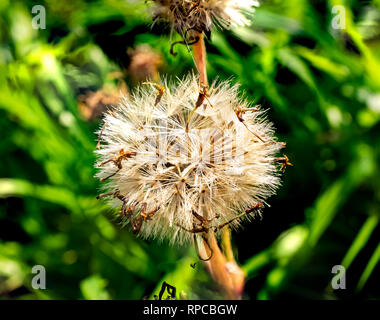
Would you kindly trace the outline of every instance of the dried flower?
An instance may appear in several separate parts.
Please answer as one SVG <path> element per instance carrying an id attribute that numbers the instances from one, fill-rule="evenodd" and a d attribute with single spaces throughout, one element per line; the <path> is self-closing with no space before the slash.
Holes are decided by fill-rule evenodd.
<path id="1" fill-rule="evenodd" d="M 165 82 L 162 96 L 158 100 L 156 87 L 152 85 L 141 85 L 132 95 L 132 99 L 125 98 L 113 111 L 105 115 L 101 138 L 102 148 L 96 151 L 99 156 L 97 177 L 106 182 L 104 188 L 106 192 L 99 197 L 107 197 L 114 207 L 122 206 L 121 213 L 123 224 L 132 224 L 132 229 L 146 238 L 168 239 L 173 243 L 184 243 L 191 240 L 202 219 L 207 219 L 208 226 L 219 232 L 218 226 L 228 224 L 232 227 L 238 227 L 242 220 L 249 219 L 254 214 L 260 211 L 261 205 L 269 196 L 273 195 L 280 182 L 275 155 L 284 145 L 274 140 L 272 124 L 265 119 L 264 112 L 257 107 L 253 108 L 249 103 L 238 95 L 238 85 L 232 85 L 228 82 L 215 83 L 207 90 L 198 86 L 198 77 L 191 75 L 182 80 L 176 85 Z"/>
<path id="2" fill-rule="evenodd" d="M 89 91 L 82 95 L 78 96 L 78 107 L 83 117 L 87 121 L 91 121 L 95 119 L 100 117 L 108 108 L 118 102 L 122 95 L 128 95 L 128 87 L 124 82 L 120 82 L 118 88 L 108 85 L 104 85 L 103 88 L 95 92 Z"/>
<path id="3" fill-rule="evenodd" d="M 130 64 L 128 68 L 128 72 L 134 82 L 136 83 L 150 79 L 154 80 L 158 78 L 158 69 L 163 63 L 161 55 L 153 51 L 153 49 L 148 45 L 138 45 L 135 49 L 129 49 L 128 54 L 131 60 Z"/>
<path id="4" fill-rule="evenodd" d="M 172 25 L 174 29 L 182 35 L 191 30 L 201 32 L 210 33 L 213 26 L 216 26 L 227 29 L 231 27 L 247 25 L 249 24 L 248 16 L 254 12 L 254 7 L 259 6 L 259 2 L 255 0 L 171 0 L 153 0 L 156 4 L 153 11 L 154 21 L 161 19 L 167 21 Z"/>

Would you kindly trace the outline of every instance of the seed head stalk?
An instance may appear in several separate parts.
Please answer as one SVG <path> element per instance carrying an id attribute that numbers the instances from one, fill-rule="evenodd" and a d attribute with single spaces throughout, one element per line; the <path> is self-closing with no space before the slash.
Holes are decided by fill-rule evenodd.
<path id="1" fill-rule="evenodd" d="M 199 249 L 202 256 L 212 257 L 209 260 L 204 262 L 208 271 L 213 279 L 221 288 L 226 299 L 235 300 L 240 300 L 242 296 L 244 284 L 244 273 L 234 260 L 232 249 L 230 231 L 228 226 L 226 226 L 223 231 L 222 238 L 222 246 L 224 250 L 222 251 L 219 246 L 214 232 L 211 228 L 203 239 L 203 245 Z M 196 66 L 200 74 L 200 87 L 208 87 L 208 82 L 206 64 L 207 57 L 203 33 L 196 32 L 195 37 L 199 37 L 199 41 L 194 44 L 193 47 L 194 58 Z"/>
<path id="2" fill-rule="evenodd" d="M 206 66 L 206 51 L 204 37 L 203 33 L 196 32 L 194 36 L 199 38 L 199 40 L 193 46 L 194 58 L 197 68 L 200 74 L 200 84 L 202 87 L 202 85 L 207 87 L 208 85 L 207 73 Z"/>

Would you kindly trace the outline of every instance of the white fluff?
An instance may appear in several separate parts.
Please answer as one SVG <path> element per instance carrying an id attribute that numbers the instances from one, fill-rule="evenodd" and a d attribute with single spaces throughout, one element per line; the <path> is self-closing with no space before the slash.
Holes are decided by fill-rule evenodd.
<path id="1" fill-rule="evenodd" d="M 159 103 L 155 106 L 157 91 L 153 85 L 141 85 L 130 98 L 124 98 L 114 111 L 105 115 L 101 149 L 96 151 L 99 157 L 97 165 L 118 155 L 120 150 L 136 152 L 136 155 L 122 161 L 122 167 L 115 175 L 104 182 L 104 190 L 108 192 L 118 190 L 127 200 L 128 204 L 137 203 L 134 215 L 135 219 L 139 214 L 141 204 L 145 202 L 149 211 L 159 207 L 152 219 L 143 223 L 140 233 L 144 238 L 169 239 L 170 242 L 182 244 L 192 239 L 192 233 L 181 229 L 178 224 L 191 230 L 198 221 L 193 214 L 193 210 L 204 217 L 212 219 L 211 226 L 217 226 L 230 220 L 260 202 L 265 203 L 265 199 L 274 194 L 280 182 L 278 175 L 278 168 L 274 162 L 275 154 L 284 146 L 274 140 L 272 124 L 265 119 L 263 111 L 252 108 L 244 113 L 244 124 L 239 120 L 234 111 L 238 107 L 247 108 L 252 107 L 248 102 L 238 96 L 238 85 L 232 85 L 228 82 L 214 83 L 209 90 L 209 98 L 192 114 L 187 131 L 186 124 L 199 96 L 200 89 L 197 76 L 190 75 L 176 85 L 165 81 L 165 91 Z M 110 162 L 100 168 L 97 177 L 104 178 L 119 170 L 114 163 Z M 122 203 L 118 198 L 109 197 L 110 203 L 115 207 L 120 207 Z M 250 218 L 246 215 L 232 222 L 231 227 L 238 227 L 241 219 Z M 124 219 L 125 225 L 130 220 Z M 260 141 L 257 135 L 266 142 Z"/>
<path id="2" fill-rule="evenodd" d="M 255 8 L 259 6 L 259 2 L 255 0 L 185 0 L 181 1 L 177 0 L 152 0 L 156 3 L 153 9 L 154 20 L 162 19 L 170 22 L 174 29 L 184 35 L 186 31 L 195 30 L 201 32 L 210 32 L 213 26 L 215 26 L 227 29 L 231 27 L 249 25 L 250 17 L 253 13 Z"/>

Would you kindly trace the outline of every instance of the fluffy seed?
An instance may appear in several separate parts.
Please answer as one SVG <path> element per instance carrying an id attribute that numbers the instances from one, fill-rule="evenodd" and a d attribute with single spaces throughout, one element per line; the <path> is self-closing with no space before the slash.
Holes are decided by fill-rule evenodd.
<path id="1" fill-rule="evenodd" d="M 232 27 L 239 26 L 248 25 L 250 20 L 249 17 L 254 11 L 254 7 L 260 6 L 257 0 L 252 0 L 169 0 L 153 0 L 155 4 L 153 11 L 154 21 L 160 20 L 164 20 L 169 22 L 177 32 L 184 36 L 188 31 L 193 30 L 207 34 L 211 32 L 212 27 L 216 26 L 225 29 Z"/>
<path id="2" fill-rule="evenodd" d="M 191 241 L 195 230 L 205 230 L 212 227 L 217 233 L 222 229 L 217 227 L 227 224 L 237 228 L 243 220 L 260 211 L 267 198 L 273 194 L 280 183 L 276 154 L 284 146 L 273 137 L 274 130 L 271 123 L 266 120 L 264 112 L 238 96 L 238 86 L 227 82 L 214 83 L 208 90 L 207 98 L 198 103 L 201 90 L 197 76 L 190 75 L 176 85 L 164 81 L 165 89 L 157 104 L 157 89 L 150 85 L 141 85 L 130 98 L 125 98 L 113 111 L 105 115 L 100 150 L 95 151 L 98 155 L 98 161 L 96 165 L 99 169 L 97 177 L 104 181 L 104 195 L 114 207 L 122 207 L 122 219 L 125 224 L 131 224 L 134 231 L 145 238 L 167 239 L 171 242 L 181 244 Z"/>

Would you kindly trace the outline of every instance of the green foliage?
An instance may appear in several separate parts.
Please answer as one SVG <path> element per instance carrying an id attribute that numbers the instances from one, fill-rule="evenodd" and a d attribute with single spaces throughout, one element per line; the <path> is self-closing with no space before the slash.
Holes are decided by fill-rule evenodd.
<path id="1" fill-rule="evenodd" d="M 85 121 L 78 110 L 78 96 L 89 90 L 95 91 L 107 84 L 116 87 L 116 82 L 108 77 L 111 72 L 126 70 L 129 62 L 127 50 L 141 44 L 148 44 L 161 54 L 165 63 L 161 72 L 174 77 L 192 71 L 192 57 L 185 46 L 176 46 L 177 57 L 169 55 L 170 44 L 180 38 L 162 25 L 151 26 L 144 2 L 111 0 L 39 1 L 46 8 L 47 20 L 45 31 L 31 28 L 33 0 L 7 1 L 0 3 L 0 149 L 1 155 L 0 180 L 0 298 L 35 299 L 140 299 L 157 294 L 165 280 L 189 298 L 217 298 L 212 282 L 199 262 L 194 269 L 190 265 L 198 260 L 192 248 L 171 248 L 167 244 L 141 240 L 126 229 L 121 229 L 110 208 L 95 198 L 100 184 L 94 177 L 96 134 L 100 121 Z M 379 290 L 374 284 L 379 278 L 380 245 L 379 240 L 380 182 L 379 166 L 380 146 L 380 1 L 345 1 L 346 29 L 333 30 L 331 8 L 343 1 L 289 1 L 269 0 L 257 9 L 252 26 L 226 32 L 215 31 L 207 44 L 209 77 L 238 81 L 250 99 L 269 109 L 268 115 L 277 127 L 280 140 L 287 142 L 286 153 L 295 166 L 288 168 L 279 194 L 268 201 L 273 206 L 264 210 L 263 221 L 256 220 L 234 235 L 235 246 L 247 277 L 246 298 L 269 299 L 287 297 L 317 299 L 335 299 L 351 297 L 380 298 Z M 347 268 L 348 289 L 340 291 L 331 290 L 331 267 L 339 263 Z M 45 265 L 47 274 L 47 290 L 34 290 L 31 286 L 32 266 Z M 133 87 L 128 72 L 125 81 Z"/>

